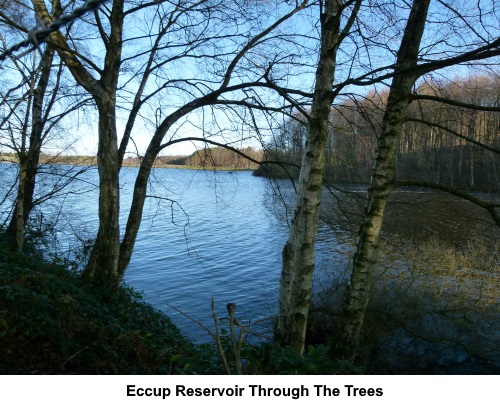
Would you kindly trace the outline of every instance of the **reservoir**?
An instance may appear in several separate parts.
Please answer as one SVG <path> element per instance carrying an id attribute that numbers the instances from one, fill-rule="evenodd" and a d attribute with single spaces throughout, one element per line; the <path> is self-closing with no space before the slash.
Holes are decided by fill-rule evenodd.
<path id="1" fill-rule="evenodd" d="M 213 298 L 217 317 L 227 317 L 226 303 L 237 303 L 235 317 L 241 323 L 257 323 L 251 330 L 264 339 L 271 335 L 272 318 L 277 312 L 277 299 L 281 266 L 281 252 L 288 235 L 288 224 L 293 213 L 295 191 L 291 180 L 272 180 L 253 176 L 251 171 L 211 171 L 157 168 L 153 170 L 142 222 L 133 255 L 124 279 L 128 285 L 143 293 L 145 300 L 158 309 L 168 314 L 185 335 L 199 343 L 211 342 L 211 338 L 204 327 L 214 331 L 211 303 Z M 404 259 L 405 247 L 435 238 L 464 250 L 470 240 L 488 245 L 499 240 L 500 233 L 486 211 L 468 202 L 441 192 L 431 192 L 421 189 L 398 189 L 392 196 L 383 225 L 384 248 L 391 254 L 396 248 L 402 255 L 390 262 L 390 272 L 411 271 L 410 265 Z M 316 249 L 315 289 L 346 279 L 366 196 L 366 187 L 344 184 L 337 189 L 324 189 Z M 67 252 L 96 236 L 97 225 L 98 177 L 96 168 L 91 168 L 56 198 L 48 199 L 41 215 L 57 219 L 58 243 L 61 251 Z M 494 346 L 487 348 L 498 368 L 500 332 L 497 289 L 490 301 L 487 321 L 476 313 L 470 314 L 470 322 L 477 326 L 477 331 L 457 332 L 468 341 L 480 340 L 486 337 Z M 124 167 L 121 171 L 121 225 L 123 234 L 131 199 L 132 190 L 138 168 Z M 396 338 L 399 344 L 407 344 L 420 357 L 435 355 L 429 347 L 414 344 L 408 336 L 399 334 Z M 39 186 L 49 188 L 61 178 L 60 174 L 45 173 Z M 456 349 L 444 353 L 446 359 L 460 360 L 470 354 Z M 443 285 L 459 288 L 460 280 L 451 280 L 449 275 L 440 275 Z M 422 328 L 439 331 L 430 319 L 418 319 Z M 499 273 L 483 274 L 492 281 L 491 288 L 498 284 Z M 6 180 L 14 168 L 2 164 L 2 178 Z M 439 301 L 444 305 L 452 303 L 448 295 L 443 294 Z M 498 200 L 498 195 L 476 195 L 485 199 Z M 55 166 L 54 171 L 66 170 L 64 166 Z M 386 345 L 395 345 L 394 340 L 388 339 Z M 486 288 L 481 293 L 491 293 Z"/>

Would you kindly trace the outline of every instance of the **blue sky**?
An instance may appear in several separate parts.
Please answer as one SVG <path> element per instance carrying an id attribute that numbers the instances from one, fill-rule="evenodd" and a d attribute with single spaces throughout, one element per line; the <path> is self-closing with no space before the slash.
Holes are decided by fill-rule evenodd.
<path id="1" fill-rule="evenodd" d="M 281 1 L 254 2 L 255 8 L 236 9 L 237 2 L 224 3 L 231 8 L 213 14 L 210 22 L 202 11 L 179 16 L 179 22 L 189 27 L 188 31 L 173 26 L 162 40 L 163 50 L 157 54 L 155 63 L 173 59 L 157 70 L 146 86 L 145 95 L 150 94 L 162 86 L 166 86 L 142 108 L 133 133 L 133 142 L 129 146 L 130 155 L 143 153 L 158 122 L 187 102 L 220 85 L 223 73 L 234 56 L 251 38 L 289 10 L 290 6 Z M 258 79 L 269 64 L 273 62 L 272 77 L 278 85 L 307 92 L 312 90 L 319 37 L 318 8 L 312 5 L 281 25 L 240 60 L 230 82 L 234 84 Z M 393 63 L 409 11 L 407 3 L 400 1 L 385 2 L 364 2 L 350 36 L 343 43 L 338 54 L 336 83 Z M 499 35 L 500 19 L 496 1 L 467 2 L 462 0 L 432 1 L 422 48 L 423 61 L 443 59 Z M 280 115 L 266 116 L 256 111 L 253 117 L 243 109 L 225 110 L 206 107 L 195 111 L 180 119 L 166 135 L 166 139 L 193 136 L 208 136 L 215 140 L 233 142 L 234 146 L 259 146 L 259 137 L 266 139 L 283 119 Z M 168 3 L 158 9 L 149 8 L 126 18 L 121 81 L 122 90 L 118 94 L 118 134 L 123 133 L 128 112 L 148 57 L 146 50 L 152 46 L 161 21 L 166 24 L 171 11 Z M 97 150 L 97 119 L 94 108 L 89 107 L 67 122 L 67 128 L 72 128 L 76 122 L 80 127 L 71 130 L 72 152 L 80 154 L 95 154 Z M 88 21 L 94 21 L 94 17 L 89 15 L 73 24 L 72 31 L 78 51 L 98 67 L 103 65 L 104 46 L 95 29 L 89 29 Z M 285 102 L 276 93 L 257 89 L 252 91 L 235 93 L 227 98 L 236 99 L 258 97 L 265 106 L 282 106 Z M 171 155 L 192 153 L 200 145 L 188 142 L 173 145 L 161 153 Z M 444 79 L 469 74 L 470 68 L 458 67 L 433 74 Z M 350 94 L 365 94 L 371 87 L 351 86 L 343 90 L 337 101 Z M 189 43 L 199 40 L 196 49 L 189 49 Z M 252 130 L 252 123 L 258 123 L 260 134 Z M 390 84 L 389 80 L 377 86 L 381 88 Z M 51 145 L 50 151 L 56 151 L 58 143 Z"/>

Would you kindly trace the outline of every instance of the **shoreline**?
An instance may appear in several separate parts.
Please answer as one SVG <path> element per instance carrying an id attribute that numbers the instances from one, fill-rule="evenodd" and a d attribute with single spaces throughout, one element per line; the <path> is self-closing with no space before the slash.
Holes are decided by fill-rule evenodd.
<path id="1" fill-rule="evenodd" d="M 80 166 L 97 167 L 97 156 L 66 156 L 60 157 L 41 155 L 39 164 L 67 165 Z M 181 169 L 190 170 L 229 171 L 227 172 L 236 171 L 255 171 L 255 168 L 246 168 L 226 166 L 204 166 L 182 165 L 158 163 L 154 163 L 153 168 Z M 18 160 L 15 156 L 1 155 L 0 153 L 0 164 L 19 164 Z M 132 162 L 124 160 L 122 167 L 133 167 L 140 168 L 140 162 Z"/>

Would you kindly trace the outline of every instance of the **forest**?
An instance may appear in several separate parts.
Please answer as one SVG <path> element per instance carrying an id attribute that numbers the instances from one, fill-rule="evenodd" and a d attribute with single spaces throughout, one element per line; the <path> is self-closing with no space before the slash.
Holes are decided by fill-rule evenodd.
<path id="1" fill-rule="evenodd" d="M 499 192 L 499 159 L 498 155 L 500 130 L 499 115 L 495 110 L 500 92 L 499 77 L 480 76 L 457 77 L 450 83 L 423 83 L 415 90 L 423 97 L 411 102 L 400 136 L 395 170 L 399 179 L 446 184 L 459 189 L 492 192 Z M 330 118 L 331 126 L 326 148 L 325 178 L 331 183 L 369 183 L 383 113 L 388 95 L 387 91 L 373 91 L 365 95 L 348 100 L 333 107 Z M 304 116 L 298 115 L 285 122 L 266 147 L 267 158 L 283 161 L 298 166 L 290 172 L 297 175 L 307 138 L 307 123 Z M 484 108 L 468 109 L 459 104 L 444 104 L 439 102 L 439 97 L 457 100 Z M 268 164 L 267 168 L 275 175 L 288 176 L 284 170 Z M 263 168 L 256 173 L 266 174 Z"/>
<path id="2" fill-rule="evenodd" d="M 0 114 L 2 271 L 4 280 L 0 310 L 13 316 L 0 322 L 0 336 L 13 352 L 24 341 L 24 368 L 19 369 L 6 358 L 1 359 L 7 372 L 40 372 L 177 373 L 440 373 L 496 373 L 500 367 L 500 349 L 498 345 L 499 303 L 498 230 L 500 226 L 500 11 L 497 1 L 422 0 L 383 2 L 359 0 L 154 0 L 90 0 L 86 1 L 0 0 Z M 156 199 L 176 203 L 169 194 L 155 194 L 156 168 L 167 165 L 228 169 L 255 169 L 254 175 L 267 176 L 280 202 L 280 179 L 290 179 L 294 188 L 293 206 L 287 212 L 287 239 L 283 246 L 272 332 L 260 345 L 245 341 L 251 330 L 235 321 L 235 304 L 227 303 L 229 330 L 222 334 L 214 308 L 213 346 L 193 347 L 165 316 L 146 306 L 123 282 L 133 256 L 148 200 Z M 438 200 L 457 199 L 481 214 L 482 239 L 459 242 L 442 237 L 418 246 L 403 246 L 383 232 L 389 212 L 401 190 L 425 190 Z M 67 272 L 48 267 L 69 264 L 60 258 L 48 257 L 33 238 L 33 225 L 58 233 L 51 225 L 48 205 L 86 175 L 91 166 L 97 166 L 98 222 L 92 238 L 81 237 L 81 250 Z M 374 360 L 374 340 L 380 324 L 393 325 L 391 338 L 414 339 L 417 329 L 437 322 L 454 331 L 453 337 L 425 336 L 421 339 L 438 348 L 447 339 L 463 349 L 454 366 L 407 369 L 388 352 L 386 365 Z M 355 205 L 361 207 L 350 225 L 358 230 L 345 259 L 349 264 L 344 281 L 335 281 L 320 293 L 313 291 L 318 230 L 325 220 L 325 197 L 328 193 L 336 200 L 338 210 L 348 218 Z M 46 321 L 41 339 L 15 310 L 14 301 L 30 306 L 29 315 Z M 91 314 L 99 313 L 109 299 L 110 324 L 79 320 L 79 306 Z M 122 176 L 126 166 L 136 166 L 130 198 L 126 201 Z M 30 362 L 38 339 L 51 348 L 38 360 Z M 38 313 L 33 296 L 51 301 L 48 313 Z M 60 335 L 48 332 L 54 322 L 64 326 Z M 390 305 L 380 297 L 398 297 L 400 305 Z M 194 148 L 195 152 L 179 153 L 181 146 Z M 58 176 L 56 182 L 46 182 L 47 174 Z M 396 257 L 394 245 L 406 253 Z M 155 350 L 164 354 L 157 365 Z M 138 327 L 142 316 L 148 327 Z M 32 256 L 48 261 L 40 265 Z M 203 369 L 190 369 L 197 361 Z"/>

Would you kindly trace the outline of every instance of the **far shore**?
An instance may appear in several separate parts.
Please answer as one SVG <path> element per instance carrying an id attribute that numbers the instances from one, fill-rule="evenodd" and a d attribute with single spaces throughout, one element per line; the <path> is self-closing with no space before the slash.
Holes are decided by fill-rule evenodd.
<path id="1" fill-rule="evenodd" d="M 65 156 L 61 155 L 57 156 L 47 155 L 40 155 L 40 164 L 70 165 L 77 166 L 97 166 L 97 156 Z M 153 165 L 154 168 L 183 169 L 187 170 L 236 171 L 254 171 L 256 168 L 246 168 L 226 166 L 207 165 L 201 166 L 164 163 L 162 160 L 166 158 L 169 159 L 170 157 L 160 157 Z M 8 154 L 0 153 L 0 163 L 18 163 L 17 156 L 11 153 Z M 141 158 L 128 158 L 123 161 L 122 167 L 140 167 L 141 163 Z M 184 156 L 176 156 L 172 159 L 184 158 Z"/>

